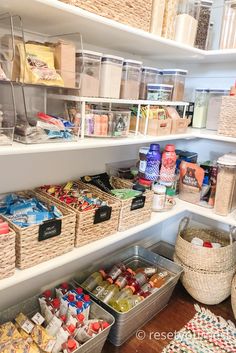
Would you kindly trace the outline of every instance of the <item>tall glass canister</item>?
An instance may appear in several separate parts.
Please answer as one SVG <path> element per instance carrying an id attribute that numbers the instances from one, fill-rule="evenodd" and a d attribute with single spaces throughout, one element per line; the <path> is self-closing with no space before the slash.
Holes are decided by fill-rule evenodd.
<path id="1" fill-rule="evenodd" d="M 184 44 L 192 46 L 194 45 L 196 37 L 198 22 L 197 17 L 197 13 L 195 7 L 195 0 L 180 0 L 179 2 L 176 20 L 175 29 L 175 40 Z"/>
<path id="2" fill-rule="evenodd" d="M 210 22 L 210 19 L 213 1 L 209 0 L 200 0 L 195 3 L 196 9 L 196 16 L 198 20 L 197 32 L 195 42 L 195 47 L 205 50 L 207 45 L 207 40 Z"/>
<path id="3" fill-rule="evenodd" d="M 209 93 L 209 89 L 203 88 L 197 88 L 195 91 L 195 104 L 194 108 L 193 121 L 192 126 L 195 128 L 204 128 L 206 127 L 207 113 L 208 109 Z"/>
<path id="4" fill-rule="evenodd" d="M 220 49 L 229 49 L 236 48 L 236 0 L 231 0 L 225 2 L 221 32 L 220 43 Z"/>

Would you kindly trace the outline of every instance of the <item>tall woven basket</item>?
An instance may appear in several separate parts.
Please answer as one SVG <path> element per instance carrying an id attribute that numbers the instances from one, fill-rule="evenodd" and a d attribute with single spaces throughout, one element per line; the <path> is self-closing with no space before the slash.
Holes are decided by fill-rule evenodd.
<path id="1" fill-rule="evenodd" d="M 103 0 L 59 0 L 62 2 L 79 7 L 83 9 L 88 11 L 110 19 L 141 29 L 145 31 L 149 31 L 151 19 L 152 4 L 152 0 L 109 0 L 111 1 Z"/>
<path id="2" fill-rule="evenodd" d="M 174 253 L 174 262 L 183 267 L 184 271 L 181 277 L 181 281 L 183 285 L 189 294 L 196 300 L 204 304 L 209 305 L 215 305 L 220 303 L 230 296 L 231 292 L 231 287 L 232 279 L 236 271 L 235 267 L 231 268 L 226 271 L 218 272 L 212 272 L 200 270 L 196 270 L 189 267 L 183 264 L 178 257 Z"/>
<path id="3" fill-rule="evenodd" d="M 193 227 L 189 227 L 189 218 L 187 216 L 181 220 L 175 247 L 175 252 L 180 261 L 185 265 L 191 267 L 192 269 L 215 272 L 222 272 L 234 267 L 236 264 L 236 241 L 234 241 L 235 227 L 230 227 L 230 232 L 220 231 L 216 229 L 212 229 Z M 191 241 L 194 237 L 198 237 L 204 241 L 217 242 L 221 244 L 222 248 L 207 248 L 191 244 Z"/>
<path id="4" fill-rule="evenodd" d="M 231 300 L 232 306 L 232 307 L 234 314 L 235 320 L 236 318 L 236 276 L 235 276 L 232 282 Z"/>
<path id="5" fill-rule="evenodd" d="M 13 275 L 15 270 L 15 257 L 16 259 L 15 252 L 15 240 L 16 236 L 15 232 L 11 229 L 10 229 L 8 234 L 4 234 L 0 235 L 0 280 L 4 278 L 9 277 Z"/>

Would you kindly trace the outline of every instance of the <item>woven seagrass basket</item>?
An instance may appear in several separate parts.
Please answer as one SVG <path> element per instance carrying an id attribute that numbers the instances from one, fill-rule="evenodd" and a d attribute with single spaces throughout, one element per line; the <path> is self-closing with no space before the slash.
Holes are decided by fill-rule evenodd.
<path id="1" fill-rule="evenodd" d="M 64 202 L 55 197 L 48 194 L 44 191 L 37 189 L 38 192 L 43 193 L 43 195 L 49 199 L 53 200 L 56 204 L 60 205 L 76 213 L 76 219 L 75 242 L 75 247 L 79 247 L 92 242 L 113 234 L 118 230 L 119 217 L 120 213 L 120 203 L 108 194 L 107 194 L 96 188 L 91 187 L 89 184 L 85 184 L 80 181 L 76 181 L 80 190 L 86 189 L 90 190 L 96 194 L 96 196 L 107 202 L 108 206 L 112 208 L 111 215 L 110 219 L 96 224 L 94 223 L 96 210 L 80 211 L 68 205 Z"/>
<path id="2" fill-rule="evenodd" d="M 39 240 L 39 233 L 40 225 L 33 225 L 28 227 L 22 228 L 16 225 L 3 216 L 8 222 L 13 230 L 16 232 L 16 267 L 23 269 L 31 267 L 35 265 L 53 258 L 68 252 L 72 250 L 74 246 L 75 230 L 75 213 L 70 211 L 63 207 L 59 207 L 59 209 L 62 213 L 64 217 L 60 218 L 61 221 L 61 231 L 59 235 L 40 241 Z M 28 198 L 34 197 L 50 206 L 55 204 L 43 195 L 33 191 L 24 191 L 16 193 Z"/>
<path id="3" fill-rule="evenodd" d="M 236 318 L 236 276 L 235 276 L 232 282 L 231 298 L 232 307 L 234 314 L 235 320 Z"/>
<path id="4" fill-rule="evenodd" d="M 14 274 L 15 270 L 15 258 L 16 260 L 15 251 L 15 240 L 16 236 L 15 232 L 11 229 L 9 229 L 9 233 L 0 235 L 0 279 L 1 279 L 12 276 Z"/>
<path id="5" fill-rule="evenodd" d="M 184 271 L 181 277 L 181 281 L 183 285 L 189 294 L 196 300 L 204 304 L 209 305 L 215 305 L 220 303 L 230 296 L 231 292 L 231 287 L 232 279 L 236 271 L 236 267 L 231 268 L 226 271 L 218 272 L 212 272 L 200 270 L 196 270 L 189 267 L 183 264 L 178 257 L 174 253 L 174 262 L 183 267 Z"/>
<path id="6" fill-rule="evenodd" d="M 221 109 L 219 118 L 218 129 L 218 134 L 229 136 L 236 137 L 236 97 L 234 96 L 223 96 L 222 99 Z"/>
<path id="7" fill-rule="evenodd" d="M 228 270 L 236 265 L 236 241 L 234 241 L 233 236 L 235 232 L 235 228 L 231 228 L 229 233 L 215 229 L 211 229 L 192 227 L 188 227 L 189 223 L 189 218 L 186 217 L 181 220 L 175 247 L 175 252 L 177 256 L 183 264 L 197 270 L 203 270 L 207 271 L 220 272 Z M 194 237 L 198 237 L 204 241 L 217 242 L 221 244 L 222 248 L 210 248 L 198 246 L 190 243 Z"/>
<path id="8" fill-rule="evenodd" d="M 88 11 L 110 19 L 147 31 L 149 31 L 151 19 L 152 5 L 152 0 L 109 0 L 111 1 L 105 0 L 59 0 L 65 3 L 76 6 Z"/>

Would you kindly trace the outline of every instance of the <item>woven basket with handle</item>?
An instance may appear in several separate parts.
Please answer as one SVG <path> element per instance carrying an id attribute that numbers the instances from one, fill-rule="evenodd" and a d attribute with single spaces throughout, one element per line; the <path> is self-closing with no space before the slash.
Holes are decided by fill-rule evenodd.
<path id="1" fill-rule="evenodd" d="M 181 277 L 181 281 L 183 285 L 189 294 L 196 300 L 204 304 L 209 305 L 215 305 L 220 303 L 230 296 L 232 279 L 236 271 L 236 267 L 231 268 L 225 271 L 219 272 L 212 272 L 200 270 L 196 270 L 189 267 L 183 264 L 178 257 L 174 253 L 174 262 L 183 267 L 184 271 Z"/>
<path id="2" fill-rule="evenodd" d="M 0 235 L 0 279 L 1 279 L 12 276 L 14 274 L 15 270 L 15 257 L 16 259 L 15 252 L 15 240 L 16 236 L 15 232 L 11 229 L 9 229 L 9 233 Z"/>
<path id="3" fill-rule="evenodd" d="M 234 314 L 235 320 L 236 318 L 236 276 L 235 276 L 232 282 L 231 298 L 232 307 Z"/>
<path id="4" fill-rule="evenodd" d="M 210 229 L 193 227 L 189 227 L 189 218 L 186 217 L 181 220 L 175 247 L 175 252 L 177 256 L 183 264 L 197 270 L 201 270 L 217 272 L 228 270 L 236 265 L 236 242 L 233 237 L 235 233 L 235 227 L 230 227 L 230 231 L 229 233 L 215 229 Z M 195 245 L 190 242 L 196 236 L 204 241 L 213 242 L 221 243 L 221 248 L 209 248 Z"/>

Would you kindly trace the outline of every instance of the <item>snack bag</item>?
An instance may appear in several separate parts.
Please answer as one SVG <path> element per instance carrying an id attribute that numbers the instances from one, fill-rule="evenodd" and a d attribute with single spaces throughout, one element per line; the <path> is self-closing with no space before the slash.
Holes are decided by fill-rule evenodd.
<path id="1" fill-rule="evenodd" d="M 196 164 L 183 161 L 182 161 L 180 165 L 180 192 L 179 197 L 183 200 L 191 203 L 198 204 L 200 201 L 201 192 L 204 176 L 204 170 Z"/>
<path id="2" fill-rule="evenodd" d="M 35 83 L 48 85 L 59 86 L 64 86 L 64 83 L 60 75 L 56 71 L 54 65 L 54 49 L 43 45 L 26 43 L 24 48 L 23 43 L 18 43 L 17 45 L 20 55 L 20 81 L 28 83 Z"/>
<path id="3" fill-rule="evenodd" d="M 22 337 L 15 326 L 12 322 L 6 322 L 6 323 L 0 326 L 0 351 L 6 346 L 13 343 L 14 342 L 18 342 L 22 340 Z"/>
<path id="4" fill-rule="evenodd" d="M 54 346 L 56 342 L 56 339 L 48 334 L 46 330 L 42 327 L 36 324 L 31 334 L 33 340 L 42 351 L 49 353 L 51 353 Z"/>

